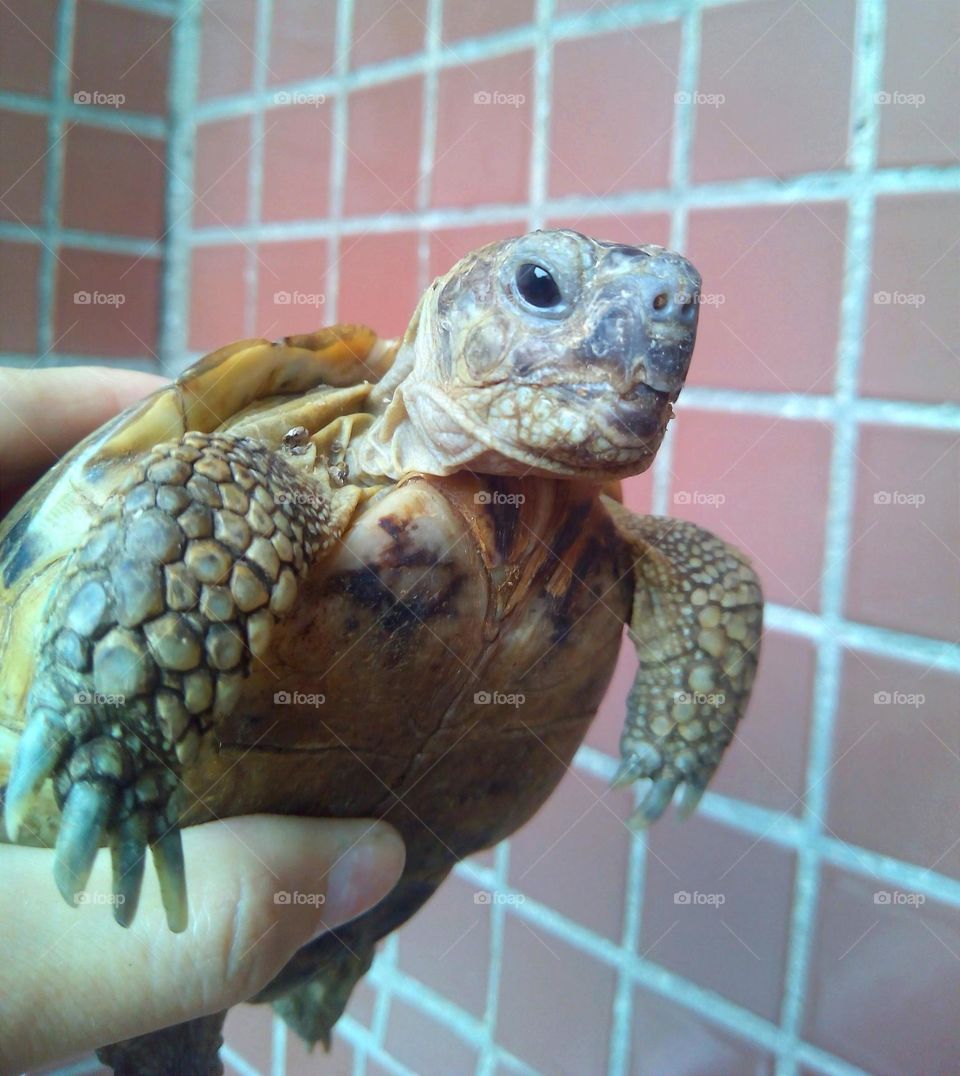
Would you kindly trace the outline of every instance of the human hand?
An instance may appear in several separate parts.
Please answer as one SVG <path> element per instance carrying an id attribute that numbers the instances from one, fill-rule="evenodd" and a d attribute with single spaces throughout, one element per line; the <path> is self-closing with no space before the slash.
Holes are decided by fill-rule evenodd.
<path id="1" fill-rule="evenodd" d="M 0 1040 L 0 1071 L 20 1071 L 176 1023 L 219 1011 L 250 998 L 272 979 L 296 951 L 314 937 L 362 913 L 383 898 L 398 880 L 404 861 L 403 841 L 389 825 L 369 820 L 328 820 L 254 815 L 190 827 L 182 834 L 191 895 L 188 930 L 176 935 L 168 930 L 156 879 L 148 873 L 134 924 L 124 930 L 110 916 L 111 884 L 109 855 L 101 851 L 87 887 L 85 903 L 73 909 L 64 903 L 54 885 L 51 850 L 0 844 Z M 0 370 L 0 503 L 5 512 L 19 495 L 81 437 L 163 382 L 150 375 L 86 367 L 51 371 Z M 276 902 L 277 893 L 310 894 L 309 902 Z"/>

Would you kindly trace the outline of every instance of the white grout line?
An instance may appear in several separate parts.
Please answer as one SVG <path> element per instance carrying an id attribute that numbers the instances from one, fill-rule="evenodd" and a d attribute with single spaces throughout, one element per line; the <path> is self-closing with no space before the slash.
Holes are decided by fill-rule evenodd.
<path id="1" fill-rule="evenodd" d="M 83 105 L 75 103 L 70 97 L 64 102 L 60 111 L 63 119 L 88 126 L 123 131 L 131 131 L 146 138 L 162 139 L 166 136 L 167 121 L 166 117 L 89 104 Z M 56 106 L 50 98 L 12 91 L 0 91 L 0 109 L 29 115 L 48 116 L 53 112 Z"/>
<path id="2" fill-rule="evenodd" d="M 271 1076 L 286 1076 L 286 1068 L 288 1041 L 288 1030 L 285 1021 L 278 1015 L 274 1013 L 271 1028 L 272 1032 L 271 1041 Z"/>
<path id="3" fill-rule="evenodd" d="M 605 196 L 602 201 L 577 195 L 544 200 L 544 217 L 586 217 L 674 211 L 680 201 L 689 210 L 789 205 L 799 202 L 841 201 L 861 193 L 865 187 L 879 195 L 960 192 L 960 168 L 956 167 L 885 168 L 858 178 L 853 172 L 810 173 L 788 180 L 753 179 L 692 185 L 681 195 L 669 188 L 644 190 Z M 466 207 L 432 208 L 420 213 L 387 213 L 330 220 L 304 220 L 265 225 L 255 234 L 241 226 L 235 228 L 209 227 L 193 231 L 190 240 L 197 245 L 219 244 L 240 239 L 275 238 L 319 238 L 329 235 L 334 226 L 345 232 L 380 233 L 408 230 L 412 227 L 451 228 L 513 220 L 529 214 L 529 203 L 501 203 Z"/>
<path id="4" fill-rule="evenodd" d="M 85 250 L 128 255 L 139 258 L 159 259 L 162 255 L 161 244 L 158 240 L 122 235 L 115 235 L 54 227 L 48 232 L 45 228 L 41 234 L 35 227 L 15 222 L 1 221 L 0 226 L 0 240 L 31 244 L 46 243 L 55 249 L 66 247 Z"/>
<path id="5" fill-rule="evenodd" d="M 220 1056 L 222 1060 L 233 1068 L 242 1076 L 263 1076 L 258 1069 L 252 1065 L 241 1055 L 224 1042 L 220 1049 Z"/>
<path id="6" fill-rule="evenodd" d="M 426 66 L 424 71 L 422 88 L 423 98 L 420 131 L 420 150 L 417 201 L 418 212 L 424 215 L 429 208 L 432 192 L 432 175 L 434 166 L 437 130 L 439 74 L 435 60 L 441 44 L 443 9 L 442 0 L 428 0 L 426 35 Z M 430 259 L 431 242 L 429 229 L 421 224 L 418 233 L 418 292 L 422 294 L 431 282 Z"/>
<path id="7" fill-rule="evenodd" d="M 163 264 L 159 347 L 161 367 L 166 374 L 175 375 L 185 369 L 189 348 L 191 253 L 189 236 L 192 225 L 194 160 L 196 130 L 193 117 L 201 57 L 201 5 L 188 0 L 182 0 L 183 12 L 173 25 L 168 86 L 169 125 L 167 147 L 166 219 L 168 229 L 163 247 Z"/>
<path id="8" fill-rule="evenodd" d="M 343 209 L 347 167 L 348 114 L 348 79 L 354 12 L 353 0 L 338 0 L 333 90 L 329 207 L 329 227 L 325 234 L 329 241 L 327 249 L 328 267 L 326 278 L 326 311 L 331 323 L 337 320 L 339 303 L 341 224 Z"/>
<path id="9" fill-rule="evenodd" d="M 273 11 L 273 0 L 257 0 L 253 50 L 253 89 L 258 105 L 252 112 L 250 127 L 251 151 L 249 155 L 247 174 L 248 200 L 248 226 L 254 230 L 259 229 L 261 222 L 262 190 L 265 150 L 264 140 L 265 128 L 265 104 L 267 90 Z M 255 335 L 260 279 L 257 244 L 250 244 L 244 254 L 244 280 L 246 300 L 244 335 L 250 337 Z"/>
<path id="10" fill-rule="evenodd" d="M 874 194 L 870 182 L 860 182 L 849 197 L 840 333 L 837 345 L 836 402 L 821 590 L 821 619 L 824 629 L 818 648 L 803 817 L 804 837 L 797 849 L 794 897 L 781 1017 L 788 1046 L 778 1060 L 777 1076 L 796 1076 L 796 1049 L 803 1023 L 820 888 L 819 840 L 828 808 L 828 781 L 842 671 L 842 649 L 836 629 L 842 619 L 852 530 L 858 426 L 849 409 L 857 395 L 859 367 L 866 319 L 863 298 L 868 292 L 873 252 Z M 850 105 L 849 164 L 853 176 L 867 180 L 875 166 L 880 121 L 876 95 L 882 84 L 884 21 L 883 0 L 862 0 L 857 9 Z"/>
<path id="11" fill-rule="evenodd" d="M 54 45 L 55 60 L 52 65 L 50 80 L 51 107 L 48 114 L 46 167 L 43 201 L 43 247 L 41 251 L 38 284 L 38 355 L 46 355 L 55 343 L 55 312 L 57 268 L 58 264 L 55 237 L 60 228 L 65 147 L 64 128 L 64 117 L 71 86 L 71 68 L 76 10 L 76 0 L 61 0 L 57 9 Z"/>
<path id="12" fill-rule="evenodd" d="M 112 6 L 140 12 L 171 17 L 179 16 L 184 0 L 100 0 L 100 2 Z"/>

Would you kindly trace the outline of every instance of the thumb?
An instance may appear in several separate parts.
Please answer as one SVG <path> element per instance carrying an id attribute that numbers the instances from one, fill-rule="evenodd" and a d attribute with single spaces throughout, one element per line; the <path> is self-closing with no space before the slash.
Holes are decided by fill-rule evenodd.
<path id="1" fill-rule="evenodd" d="M 111 888 L 109 856 L 100 854 L 81 906 L 65 905 L 54 888 L 50 850 L 0 846 L 0 941 L 7 955 L 0 963 L 0 997 L 5 998 L 5 1033 L 0 1046 L 0 1071 L 20 1070 L 226 1008 L 256 994 L 310 939 L 362 913 L 383 898 L 397 882 L 404 864 L 404 846 L 398 834 L 387 824 L 370 820 L 322 820 L 264 815 L 238 818 L 187 828 L 183 836 L 190 906 L 188 929 L 179 935 L 168 931 L 155 877 L 148 873 L 135 922 L 126 930 L 115 924 L 109 911 Z"/>

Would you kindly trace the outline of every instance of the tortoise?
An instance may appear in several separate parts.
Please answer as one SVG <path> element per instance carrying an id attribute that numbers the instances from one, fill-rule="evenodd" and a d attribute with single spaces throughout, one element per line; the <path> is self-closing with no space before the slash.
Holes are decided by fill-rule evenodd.
<path id="1" fill-rule="evenodd" d="M 75 448 L 20 501 L 0 529 L 3 623 L 0 645 L 0 783 L 4 783 L 5 840 L 54 846 L 54 882 L 69 903 L 82 891 L 101 844 L 112 849 L 116 920 L 133 921 L 149 847 L 171 931 L 184 929 L 188 916 L 181 826 L 254 812 L 386 818 L 408 846 L 404 875 L 389 897 L 363 915 L 303 947 L 262 994 L 308 1042 L 326 1041 L 380 939 L 418 911 L 459 859 L 498 843 L 530 818 L 560 781 L 609 685 L 625 625 L 639 653 L 614 785 L 649 782 L 630 825 L 645 828 L 675 800 L 682 816 L 694 809 L 745 711 L 757 664 L 763 611 L 759 582 L 745 555 L 691 522 L 631 513 L 622 503 L 619 480 L 650 467 L 687 374 L 698 324 L 700 276 L 687 259 L 656 245 L 629 246 L 558 228 L 498 241 L 467 255 L 426 290 L 402 339 L 389 342 L 364 326 L 340 325 L 276 342 L 246 339 L 208 355 L 171 383 L 110 421 Z M 222 1014 L 103 1049 L 100 1056 L 121 1071 L 216 1071 Z"/>

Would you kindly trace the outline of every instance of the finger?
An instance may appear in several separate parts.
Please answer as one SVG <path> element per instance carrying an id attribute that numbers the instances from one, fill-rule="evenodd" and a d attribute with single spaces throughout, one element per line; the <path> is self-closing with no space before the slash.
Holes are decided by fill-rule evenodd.
<path id="1" fill-rule="evenodd" d="M 174 935 L 167 928 L 156 879 L 148 876 L 134 925 L 121 929 L 110 916 L 110 857 L 100 854 L 83 904 L 71 909 L 55 893 L 49 850 L 0 846 L 0 905 L 7 942 L 0 966 L 0 997 L 5 998 L 4 1035 L 0 1044 L 0 1071 L 17 1071 L 223 1009 L 251 997 L 274 977 L 294 953 L 311 938 L 362 913 L 386 895 L 400 876 L 405 858 L 402 840 L 390 826 L 369 820 L 325 820 L 272 816 L 250 816 L 188 828 L 183 835 L 191 904 L 188 930 Z"/>
<path id="2" fill-rule="evenodd" d="M 0 369 L 0 486 L 7 487 L 33 479 L 56 462 L 77 442 L 112 416 L 164 383 L 164 379 L 151 374 L 104 367 L 89 366 L 34 370 Z"/>

